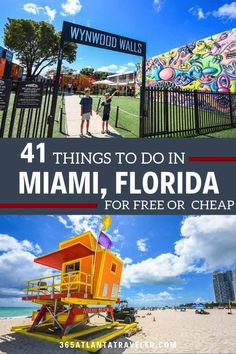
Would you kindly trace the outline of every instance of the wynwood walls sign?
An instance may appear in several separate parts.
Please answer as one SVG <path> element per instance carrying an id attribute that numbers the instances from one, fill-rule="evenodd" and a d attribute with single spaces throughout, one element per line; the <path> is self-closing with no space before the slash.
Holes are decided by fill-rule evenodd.
<path id="1" fill-rule="evenodd" d="M 144 56 L 146 52 L 146 43 L 144 42 L 129 38 L 116 35 L 110 33 L 95 29 L 90 28 L 76 24 L 64 21 L 62 35 L 64 41 L 73 42 L 85 45 L 121 52 L 134 55 L 140 56 Z"/>

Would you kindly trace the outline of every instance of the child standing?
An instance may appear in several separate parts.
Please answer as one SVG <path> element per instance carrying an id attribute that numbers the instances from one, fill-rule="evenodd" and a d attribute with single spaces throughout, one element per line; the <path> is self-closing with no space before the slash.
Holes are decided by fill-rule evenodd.
<path id="1" fill-rule="evenodd" d="M 114 92 L 111 96 L 110 93 L 105 93 L 104 97 L 104 101 L 101 103 L 101 107 L 103 107 L 102 127 L 102 129 L 101 133 L 103 134 L 107 133 L 108 134 L 110 133 L 108 129 L 108 124 L 110 116 L 111 106 L 112 99 L 113 97 L 118 91 L 114 91 Z M 97 111 L 97 115 L 101 110 L 102 108 L 101 108 Z"/>
<path id="2" fill-rule="evenodd" d="M 83 134 L 84 124 L 86 120 L 86 135 L 90 136 L 91 138 L 92 134 L 89 131 L 90 118 L 92 114 L 92 108 L 93 100 L 90 96 L 91 91 L 90 90 L 89 88 L 86 88 L 84 92 L 86 94 L 82 98 L 80 102 L 81 108 L 81 116 L 82 118 L 80 130 L 80 137 L 83 137 Z"/>

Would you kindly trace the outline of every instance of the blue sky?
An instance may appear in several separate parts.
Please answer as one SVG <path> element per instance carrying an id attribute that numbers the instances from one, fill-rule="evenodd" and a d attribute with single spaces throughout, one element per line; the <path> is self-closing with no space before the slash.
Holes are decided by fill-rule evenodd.
<path id="1" fill-rule="evenodd" d="M 153 56 L 179 46 L 235 27 L 236 13 L 236 2 L 228 0 L 191 0 L 187 1 L 179 0 L 143 0 L 136 1 L 130 0 L 123 1 L 115 0 L 31 0 L 9 0 L 1 5 L 0 30 L 0 44 L 2 44 L 3 36 L 3 28 L 7 18 L 31 18 L 35 20 L 44 20 L 52 22 L 59 31 L 61 29 L 63 20 L 74 22 L 142 40 L 147 42 L 148 56 Z M 133 69 L 132 63 L 136 63 L 139 59 L 135 57 L 95 48 L 80 46 L 77 55 L 77 61 L 72 66 L 77 69 L 87 66 L 91 66 L 97 69 L 102 68 L 112 71 L 123 71 Z"/>
<path id="2" fill-rule="evenodd" d="M 210 301 L 214 299 L 212 284 L 212 271 L 222 268 L 231 268 L 236 262 L 236 216 L 112 216 L 112 225 L 108 231 L 113 243 L 113 249 L 125 262 L 122 280 L 121 297 L 129 299 L 131 304 L 136 306 L 151 305 L 171 305 L 194 301 Z M 12 305 L 19 306 L 25 305 L 20 299 L 22 286 L 24 280 L 51 274 L 47 268 L 34 264 L 33 259 L 40 254 L 46 253 L 58 248 L 58 242 L 90 229 L 97 235 L 101 222 L 101 216 L 0 216 L 0 306 Z"/>

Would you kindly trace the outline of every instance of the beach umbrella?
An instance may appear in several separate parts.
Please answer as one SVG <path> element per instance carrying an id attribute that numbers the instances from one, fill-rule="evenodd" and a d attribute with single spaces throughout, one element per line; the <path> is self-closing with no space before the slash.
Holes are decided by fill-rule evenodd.
<path id="1" fill-rule="evenodd" d="M 128 83 L 124 82 L 120 82 L 122 83 L 119 83 L 116 85 L 121 86 L 128 86 Z"/>
<path id="2" fill-rule="evenodd" d="M 112 85 L 115 84 L 111 81 L 107 79 L 103 80 L 93 82 L 93 85 L 109 85 L 107 86 Z"/>
<path id="3" fill-rule="evenodd" d="M 205 309 L 205 305 L 201 304 L 194 304 L 193 306 L 195 309 L 200 310 Z"/>

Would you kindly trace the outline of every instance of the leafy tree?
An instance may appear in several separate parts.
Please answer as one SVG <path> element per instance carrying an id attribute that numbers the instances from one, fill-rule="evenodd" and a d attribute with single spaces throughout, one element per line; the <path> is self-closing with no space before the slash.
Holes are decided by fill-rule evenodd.
<path id="1" fill-rule="evenodd" d="M 61 74 L 69 75 L 73 75 L 77 74 L 77 70 L 73 68 L 68 67 L 63 65 L 61 69 Z M 56 74 L 56 68 L 54 67 L 49 69 L 48 69 L 45 74 L 47 76 L 51 76 L 52 74 L 52 76 Z"/>
<path id="2" fill-rule="evenodd" d="M 106 79 L 109 74 L 108 72 L 98 71 L 96 71 L 94 72 L 94 76 L 97 80 L 101 80 Z"/>
<path id="3" fill-rule="evenodd" d="M 83 68 L 80 70 L 80 74 L 83 75 L 90 77 L 93 77 L 94 75 L 94 68 L 88 67 L 84 67 L 86 68 Z"/>
<path id="4" fill-rule="evenodd" d="M 108 72 L 97 71 L 96 72 L 94 68 L 89 67 L 85 67 L 80 70 L 80 74 L 83 75 L 88 76 L 86 77 L 94 78 L 96 80 L 101 80 L 106 79 L 109 74 Z"/>
<path id="5" fill-rule="evenodd" d="M 58 54 L 60 38 L 60 32 L 57 33 L 53 25 L 43 21 L 37 22 L 32 20 L 18 19 L 8 19 L 4 29 L 4 43 L 6 47 L 15 52 L 17 58 L 26 71 L 26 75 L 30 79 L 37 77 L 46 67 L 56 63 Z M 73 43 L 65 43 L 64 55 L 63 59 L 70 63 L 74 62 L 76 58 L 76 52 L 77 46 Z"/>
<path id="6" fill-rule="evenodd" d="M 74 68 L 71 68 L 66 66 L 62 66 L 61 72 L 62 74 L 73 75 L 79 71 Z"/>
<path id="7" fill-rule="evenodd" d="M 83 75 L 90 77 L 91 77 L 97 80 L 101 80 L 106 79 L 109 74 L 108 72 L 99 71 L 95 71 L 95 69 L 90 67 L 85 67 L 80 70 L 80 74 Z"/>

